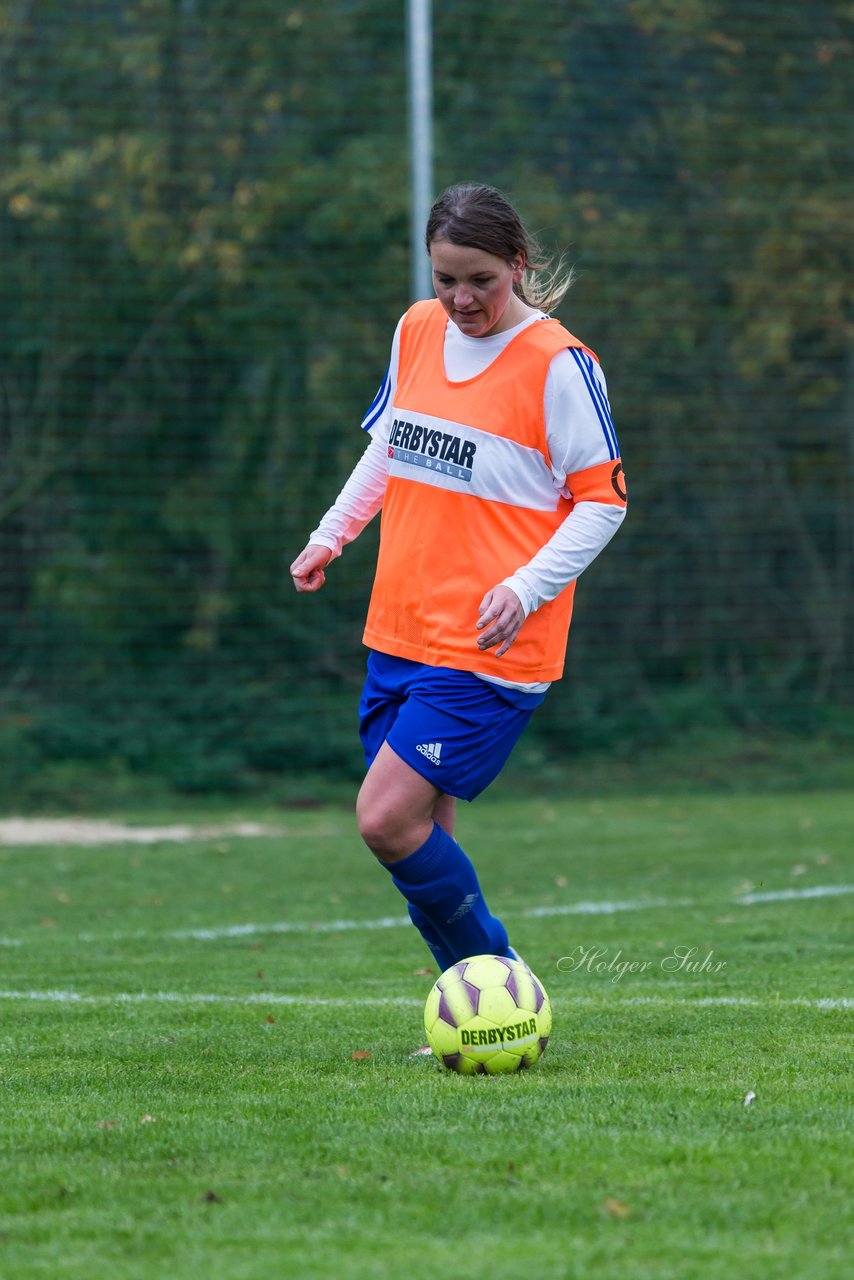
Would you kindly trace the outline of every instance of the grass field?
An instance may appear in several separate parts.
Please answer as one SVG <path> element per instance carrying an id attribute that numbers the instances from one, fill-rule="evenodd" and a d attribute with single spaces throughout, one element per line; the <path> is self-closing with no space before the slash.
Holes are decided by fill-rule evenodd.
<path id="1" fill-rule="evenodd" d="M 551 994 L 556 1023 L 547 1054 L 534 1071 L 510 1077 L 459 1078 L 407 1054 L 422 1042 L 421 1007 L 435 975 L 389 880 L 360 846 L 351 815 L 343 808 L 230 816 L 281 827 L 276 835 L 205 834 L 185 840 L 0 846 L 0 1144 L 0 1273 L 15 1280 L 320 1277 L 549 1276 L 556 1280 L 831 1279 L 850 1275 L 852 1211 L 851 1050 L 854 797 L 832 793 L 564 801 L 484 799 L 461 815 L 459 837 L 478 863 L 487 896 Z"/>

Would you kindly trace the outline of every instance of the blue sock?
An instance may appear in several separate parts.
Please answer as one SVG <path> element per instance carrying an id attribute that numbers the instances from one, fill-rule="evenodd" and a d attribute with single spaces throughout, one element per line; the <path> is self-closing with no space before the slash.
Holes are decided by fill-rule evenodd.
<path id="1" fill-rule="evenodd" d="M 408 910 L 411 921 L 415 925 L 433 956 L 439 968 L 439 972 L 443 973 L 455 963 L 455 958 L 447 948 L 441 936 L 434 928 L 429 919 L 422 909 L 412 903 L 408 903 Z"/>
<path id="2" fill-rule="evenodd" d="M 491 915 L 485 903 L 474 867 L 462 849 L 450 835 L 436 823 L 426 842 L 405 859 L 388 866 L 395 885 L 411 905 L 419 909 L 444 945 L 443 957 L 453 963 L 469 956 L 484 954 L 506 955 L 508 947 L 507 932 L 500 920 Z"/>

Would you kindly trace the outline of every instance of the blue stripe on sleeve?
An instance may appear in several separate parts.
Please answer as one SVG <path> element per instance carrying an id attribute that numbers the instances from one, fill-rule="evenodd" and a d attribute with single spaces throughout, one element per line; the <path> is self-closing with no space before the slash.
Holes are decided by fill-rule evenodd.
<path id="1" fill-rule="evenodd" d="M 609 403 L 603 387 L 595 374 L 593 358 L 583 351 L 582 356 L 590 373 L 598 399 L 606 415 L 617 456 L 621 454 Z"/>
<path id="2" fill-rule="evenodd" d="M 576 348 L 570 348 L 573 357 L 583 377 L 604 433 L 611 460 L 619 458 L 619 447 L 607 399 L 593 372 L 593 364 L 592 359 Z"/>
<path id="3" fill-rule="evenodd" d="M 387 369 L 379 389 L 362 422 L 362 429 L 369 432 L 386 409 L 390 393 L 390 385 L 389 370 Z"/>

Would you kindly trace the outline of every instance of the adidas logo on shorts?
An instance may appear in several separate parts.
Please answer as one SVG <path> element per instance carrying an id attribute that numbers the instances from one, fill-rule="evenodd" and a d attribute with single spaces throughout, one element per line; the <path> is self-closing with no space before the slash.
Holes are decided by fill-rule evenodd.
<path id="1" fill-rule="evenodd" d="M 438 742 L 429 742 L 431 743 L 418 744 L 415 749 L 434 764 L 438 766 L 441 762 L 442 743 Z"/>

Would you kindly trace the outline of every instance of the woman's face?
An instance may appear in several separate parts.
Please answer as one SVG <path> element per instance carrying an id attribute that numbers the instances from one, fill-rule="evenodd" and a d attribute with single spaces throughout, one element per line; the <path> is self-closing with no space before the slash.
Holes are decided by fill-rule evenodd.
<path id="1" fill-rule="evenodd" d="M 522 279 L 524 262 L 511 263 L 479 249 L 454 244 L 438 237 L 430 243 L 433 281 L 436 296 L 449 316 L 466 336 L 480 338 L 503 332 L 521 321 L 529 310 L 513 292 L 513 285 Z"/>

